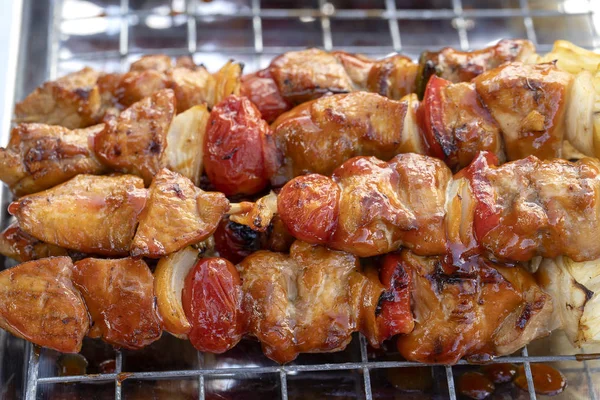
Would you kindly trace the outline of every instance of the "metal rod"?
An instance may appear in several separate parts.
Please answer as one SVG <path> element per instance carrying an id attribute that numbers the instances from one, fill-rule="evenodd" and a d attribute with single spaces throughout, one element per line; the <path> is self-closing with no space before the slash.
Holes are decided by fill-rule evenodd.
<path id="1" fill-rule="evenodd" d="M 129 19 L 130 21 L 129 12 L 129 0 L 121 0 L 120 5 L 120 21 L 119 44 L 119 55 L 121 63 L 121 68 L 124 72 L 127 68 L 127 59 L 129 48 Z"/>
<path id="2" fill-rule="evenodd" d="M 332 15 L 326 15 L 319 9 L 304 9 L 261 9 L 258 17 L 269 19 L 310 17 L 317 18 L 325 16 L 340 19 L 411 19 L 415 20 L 450 19 L 458 16 L 453 10 L 443 9 L 420 10 L 398 9 L 392 14 L 387 9 L 371 10 L 354 10 L 336 9 Z M 522 17 L 541 17 L 564 16 L 564 12 L 556 10 L 485 9 L 470 9 L 462 11 L 462 17 L 467 18 L 499 18 Z M 250 18 L 256 15 L 253 11 L 237 10 L 235 14 L 220 12 L 205 13 L 197 12 L 188 13 L 192 17 L 237 18 Z M 119 13 L 119 15 L 128 17 L 135 16 L 140 18 L 156 14 L 149 10 L 130 10 L 125 13 Z M 584 16 L 589 15 L 589 11 L 581 11 L 577 12 L 569 12 L 568 16 Z M 70 19 L 74 20 L 83 20 L 95 18 L 99 16 L 86 16 Z"/>
<path id="3" fill-rule="evenodd" d="M 392 16 L 396 15 L 396 8 L 394 0 L 386 0 L 386 9 L 388 14 L 389 28 L 393 46 L 395 51 L 398 52 L 402 51 L 401 35 L 399 27 L 398 20 Z"/>
<path id="4" fill-rule="evenodd" d="M 228 368 L 218 368 L 191 370 L 181 370 L 150 372 L 128 372 L 127 379 L 155 379 L 192 377 L 203 375 L 225 376 L 272 373 L 277 373 L 283 370 L 288 373 L 293 372 L 324 371 L 362 369 L 366 367 L 372 369 L 385 368 L 437 366 L 439 364 L 430 364 L 406 361 L 369 361 L 367 362 L 332 363 L 301 365 L 291 365 L 287 366 Z M 576 355 L 566 355 L 562 356 L 500 357 L 493 359 L 490 363 L 522 363 L 529 362 L 533 363 L 542 362 L 577 361 Z M 115 379 L 116 374 L 98 374 L 93 375 L 53 377 L 38 378 L 38 383 L 76 382 L 91 381 L 106 381 Z M 471 365 L 465 360 L 460 360 L 456 365 Z"/>
<path id="5" fill-rule="evenodd" d="M 456 28 L 458 32 L 459 38 L 460 46 L 462 50 L 468 50 L 470 46 L 466 29 L 466 25 L 465 20 L 463 16 L 463 9 L 461 0 L 453 0 L 453 9 L 456 16 L 454 20 L 456 24 Z"/>
<path id="6" fill-rule="evenodd" d="M 527 38 L 537 46 L 537 37 L 534 26 L 533 21 L 531 17 L 532 15 L 530 12 L 528 4 L 528 0 L 520 0 L 520 7 L 526 31 Z"/>
<path id="7" fill-rule="evenodd" d="M 115 380 L 115 400 L 120 400 L 121 398 L 122 390 L 121 385 L 122 387 L 122 381 L 120 377 L 122 372 L 122 352 L 119 350 L 116 351 L 115 362 L 115 371 L 116 375 Z"/>
<path id="8" fill-rule="evenodd" d="M 35 400 L 37 391 L 38 384 L 39 362 L 39 348 L 29 342 L 27 345 L 28 359 L 27 375 L 25 397 L 26 400 Z"/>
<path id="9" fill-rule="evenodd" d="M 197 48 L 197 32 L 196 17 L 194 16 L 194 12 L 195 2 L 189 0 L 185 0 L 185 3 L 187 15 L 187 34 L 188 52 L 192 55 L 196 52 Z"/>
<path id="10" fill-rule="evenodd" d="M 445 369 L 447 378 L 447 382 L 450 400 L 456 400 L 457 397 L 456 392 L 453 374 L 452 366 L 446 366 Z"/>
<path id="11" fill-rule="evenodd" d="M 288 399 L 287 378 L 286 372 L 282 369 L 279 373 L 281 389 L 281 400 L 286 400 Z"/>
<path id="12" fill-rule="evenodd" d="M 365 396 L 366 400 L 372 400 L 373 397 L 372 392 L 370 377 L 370 373 L 369 368 L 366 366 L 361 370 L 363 371 L 364 385 Z M 368 351 L 366 338 L 361 334 L 359 334 L 360 347 L 361 353 L 361 362 L 366 365 L 369 365 L 368 355 Z"/>
<path id="13" fill-rule="evenodd" d="M 531 371 L 530 360 L 528 356 L 528 351 L 526 346 L 522 350 L 522 356 L 525 358 L 524 367 L 525 372 L 528 386 L 528 390 L 529 394 L 531 400 L 536 400 L 536 396 L 534 384 L 532 375 Z"/>
<path id="14" fill-rule="evenodd" d="M 321 15 L 320 19 L 321 23 L 322 33 L 323 48 L 329 52 L 332 48 L 332 37 L 331 26 L 329 16 L 335 12 L 335 9 L 331 3 L 326 2 L 326 0 L 319 0 L 319 10 Z"/>

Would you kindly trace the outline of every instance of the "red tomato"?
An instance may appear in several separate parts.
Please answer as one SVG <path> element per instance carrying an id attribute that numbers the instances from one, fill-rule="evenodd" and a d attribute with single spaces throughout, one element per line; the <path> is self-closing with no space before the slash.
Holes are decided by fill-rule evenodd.
<path id="1" fill-rule="evenodd" d="M 488 181 L 482 177 L 481 172 L 489 167 L 498 165 L 498 159 L 495 154 L 486 151 L 481 153 L 472 161 L 470 165 L 459 172 L 456 177 L 466 177 L 469 181 L 476 203 L 474 215 L 473 228 L 476 239 L 480 241 L 487 233 L 500 224 L 501 211 L 496 207 L 496 200 L 492 189 Z"/>
<path id="2" fill-rule="evenodd" d="M 428 82 L 424 95 L 423 100 L 418 111 L 419 121 L 424 133 L 425 144 L 428 148 L 428 155 L 445 160 L 446 154 L 444 149 L 452 146 L 451 139 L 446 130 L 443 118 L 444 112 L 444 90 L 451 82 L 433 75 Z"/>
<path id="3" fill-rule="evenodd" d="M 230 221 L 228 218 L 223 218 L 219 224 L 214 234 L 215 248 L 222 257 L 234 263 L 239 263 L 247 256 L 261 248 L 261 238 L 260 233 L 253 230 L 250 227 Z"/>
<path id="4" fill-rule="evenodd" d="M 205 258 L 199 260 L 190 271 L 186 278 L 182 295 L 182 301 L 185 314 L 192 326 L 188 336 L 193 346 L 200 351 L 215 353 L 222 353 L 234 347 L 240 340 L 244 332 L 244 315 L 241 307 L 242 297 L 242 289 L 239 275 L 233 264 L 222 258 Z"/>
<path id="5" fill-rule="evenodd" d="M 291 234 L 298 239 L 315 244 L 326 244 L 336 230 L 339 213 L 339 200 L 341 191 L 337 183 L 330 178 L 317 174 L 311 174 L 294 178 L 284 186 L 278 196 L 278 212 L 282 221 Z"/>
<path id="6" fill-rule="evenodd" d="M 262 119 L 259 111 L 247 98 L 230 95 L 214 107 L 211 111 L 207 127 L 204 148 L 204 167 L 208 177 L 217 190 L 227 195 L 242 194 L 248 195 L 258 193 L 268 185 L 269 178 L 264 157 L 264 146 L 270 133 L 270 129 L 267 123 Z"/>
<path id="7" fill-rule="evenodd" d="M 384 257 L 379 276 L 381 282 L 386 289 L 380 302 L 380 312 L 377 319 L 379 327 L 380 336 L 382 341 L 390 338 L 395 335 L 412 332 L 414 325 L 414 321 L 411 309 L 411 298 L 410 294 L 412 281 L 410 273 L 403 267 L 400 254 L 389 254 Z"/>

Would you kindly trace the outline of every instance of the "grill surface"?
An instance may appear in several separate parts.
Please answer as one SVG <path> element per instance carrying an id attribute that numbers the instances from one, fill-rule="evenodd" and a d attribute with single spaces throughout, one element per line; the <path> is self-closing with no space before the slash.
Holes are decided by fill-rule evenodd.
<path id="1" fill-rule="evenodd" d="M 175 1 L 93 0 L 58 0 L 49 4 L 25 0 L 15 98 L 20 99 L 45 79 L 52 79 L 87 65 L 108 71 L 125 70 L 131 62 L 143 54 L 158 52 L 174 55 L 190 54 L 213 71 L 230 58 L 245 62 L 247 73 L 262 68 L 277 54 L 310 46 L 361 52 L 377 58 L 396 51 L 416 58 L 421 51 L 451 46 L 463 49 L 479 48 L 505 37 L 526 37 L 535 43 L 539 52 L 547 52 L 555 39 L 567 39 L 587 48 L 600 50 L 600 4 L 596 1 L 496 0 L 492 1 L 458 0 L 407 1 L 403 0 L 315 0 L 293 1 L 254 0 Z M 87 375 L 61 376 L 56 365 L 61 356 L 54 351 L 38 349 L 1 331 L 0 336 L 0 398 L 109 398 L 122 399 L 139 398 L 224 399 L 337 397 L 342 398 L 401 398 L 411 391 L 397 389 L 398 382 L 422 383 L 423 395 L 413 391 L 410 398 L 457 398 L 455 379 L 464 372 L 479 368 L 462 361 L 455 367 L 431 366 L 403 361 L 392 351 L 382 354 L 369 349 L 363 337 L 357 335 L 349 347 L 341 353 L 301 356 L 291 365 L 279 366 L 262 356 L 258 343 L 246 341 L 224 355 L 200 354 L 189 344 L 165 334 L 160 341 L 139 352 L 116 351 L 102 342 L 86 339 L 82 353 L 88 361 Z M 560 333 L 536 342 L 515 355 L 494 360 L 524 365 L 530 389 L 528 393 L 511 387 L 499 387 L 497 398 L 536 398 L 530 370 L 531 363 L 549 363 L 566 374 L 570 387 L 560 396 L 567 398 L 600 398 L 600 362 L 588 353 L 600 352 L 599 348 L 573 349 Z M 4 211 L 10 197 L 5 189 L 2 194 Z M 3 211 L 2 224 L 7 225 L 8 217 Z M 3 143 L 8 139 L 8 132 L 2 132 Z M 588 361 L 578 361 L 587 352 Z"/>

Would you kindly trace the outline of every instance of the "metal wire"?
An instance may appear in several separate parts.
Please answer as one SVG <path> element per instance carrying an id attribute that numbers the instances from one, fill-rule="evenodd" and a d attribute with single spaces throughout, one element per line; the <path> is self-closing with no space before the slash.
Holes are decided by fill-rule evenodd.
<path id="1" fill-rule="evenodd" d="M 399 20 L 451 20 L 458 35 L 460 48 L 467 49 L 471 46 L 466 20 L 474 18 L 522 18 L 528 40 L 539 44 L 533 18 L 565 16 L 564 12 L 557 10 L 531 10 L 527 0 L 519 0 L 519 9 L 465 9 L 461 0 L 452 0 L 452 9 L 415 10 L 398 8 L 394 0 L 386 0 L 382 9 L 337 9 L 325 0 L 318 0 L 314 8 L 292 9 L 262 9 L 260 0 L 251 0 L 250 9 L 236 11 L 234 17 L 251 19 L 253 37 L 252 46 L 228 48 L 222 52 L 253 56 L 253 70 L 260 68 L 261 61 L 276 54 L 301 48 L 297 46 L 264 46 L 263 20 L 290 18 L 312 18 L 319 20 L 322 36 L 321 46 L 328 50 L 336 47 L 333 37 L 334 30 L 331 20 L 358 19 L 367 19 L 374 22 L 382 21 L 388 25 L 392 51 L 421 51 L 428 47 L 403 45 L 402 35 L 411 34 L 400 29 Z M 364 397 L 368 400 L 373 398 L 371 383 L 371 371 L 378 369 L 416 367 L 427 365 L 408 361 L 383 361 L 369 360 L 366 339 L 360 334 L 360 362 L 230 368 L 206 368 L 203 353 L 198 353 L 198 368 L 190 370 L 174 370 L 150 372 L 123 371 L 123 352 L 117 351 L 115 361 L 115 372 L 91 375 L 39 377 L 40 353 L 34 346 L 29 344 L 26 356 L 27 370 L 25 397 L 29 400 L 35 399 L 39 385 L 66 383 L 111 382 L 115 384 L 114 399 L 122 399 L 122 382 L 127 379 L 148 380 L 183 378 L 197 378 L 199 399 L 204 400 L 206 396 L 206 377 L 226 377 L 241 378 L 266 374 L 278 374 L 281 399 L 288 400 L 288 375 L 303 372 L 336 371 L 360 371 L 363 377 Z M 74 60 L 118 60 L 125 69 L 132 54 L 129 43 L 132 18 L 141 18 L 153 15 L 154 11 L 130 9 L 129 0 L 120 0 L 119 13 L 120 25 L 118 50 L 78 54 L 61 53 L 62 0 L 53 2 L 53 19 L 49 37 L 48 78 L 55 78 L 60 64 Z M 155 50 L 171 55 L 200 54 L 197 41 L 199 17 L 221 18 L 233 16 L 227 12 L 199 13 L 194 0 L 185 0 L 187 40 L 182 48 L 160 49 Z M 539 356 L 529 356 L 525 347 L 520 356 L 500 357 L 491 362 L 524 364 L 530 399 L 536 399 L 530 363 L 572 361 L 578 360 L 575 355 Z M 572 16 L 588 16 L 591 26 L 593 47 L 597 49 L 600 44 L 598 28 L 594 24 L 593 0 L 589 0 L 589 10 L 568 14 Z M 345 46 L 348 51 L 360 51 L 373 54 L 386 54 L 391 48 L 378 46 Z M 449 398 L 453 400 L 457 398 L 453 367 L 447 365 L 445 369 Z M 592 383 L 592 372 L 598 372 L 590 368 L 587 362 L 582 361 L 590 390 L 590 399 L 596 399 Z M 539 51 L 546 51 L 550 45 L 538 45 Z M 210 51 L 203 54 L 219 54 L 219 51 Z M 461 360 L 458 365 L 468 365 L 467 361 Z"/>

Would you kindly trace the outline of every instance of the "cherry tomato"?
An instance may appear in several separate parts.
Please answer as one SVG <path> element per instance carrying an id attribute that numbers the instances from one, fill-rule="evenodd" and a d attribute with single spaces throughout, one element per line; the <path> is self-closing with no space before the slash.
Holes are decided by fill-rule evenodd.
<path id="1" fill-rule="evenodd" d="M 199 260 L 187 275 L 182 295 L 182 301 L 185 314 L 192 326 L 188 336 L 193 346 L 200 351 L 215 353 L 222 353 L 234 347 L 240 340 L 244 332 L 244 315 L 241 307 L 242 295 L 241 281 L 238 273 L 233 264 L 222 258 L 205 258 Z"/>
<path id="2" fill-rule="evenodd" d="M 412 280 L 409 273 L 402 264 L 401 257 L 399 254 L 389 254 L 384 257 L 380 270 L 379 278 L 386 290 L 382 295 L 379 306 L 380 310 L 378 317 L 378 322 L 381 340 L 385 340 L 397 334 L 408 333 L 412 331 L 414 327 L 414 321 L 411 309 L 411 299 L 410 295 Z"/>
<path id="3" fill-rule="evenodd" d="M 247 256 L 261 248 L 261 234 L 244 225 L 236 223 L 227 219 L 222 219 L 217 228 L 213 236 L 215 241 L 215 248 L 221 256 L 236 264 L 240 262 Z"/>
<path id="4" fill-rule="evenodd" d="M 204 145 L 204 167 L 207 175 L 216 189 L 227 195 L 244 194 L 255 194 L 265 188 L 269 180 L 263 152 L 264 145 L 267 141 L 266 135 L 270 135 L 270 129 L 267 123 L 262 119 L 259 111 L 247 98 L 230 95 L 213 108 L 210 114 L 206 132 L 206 139 Z"/>
<path id="5" fill-rule="evenodd" d="M 341 191 L 337 183 L 330 178 L 317 174 L 311 174 L 294 178 L 284 186 L 278 196 L 278 212 L 282 221 L 292 235 L 298 239 L 315 244 L 326 244 L 336 230 L 339 213 L 339 200 Z"/>
<path id="6" fill-rule="evenodd" d="M 442 159 L 444 159 L 452 147 L 452 137 L 446 130 L 443 118 L 444 112 L 444 90 L 451 82 L 433 75 L 427 84 L 423 100 L 418 111 L 418 115 L 420 120 L 420 124 L 423 128 L 425 143 L 428 148 L 428 155 Z"/>

